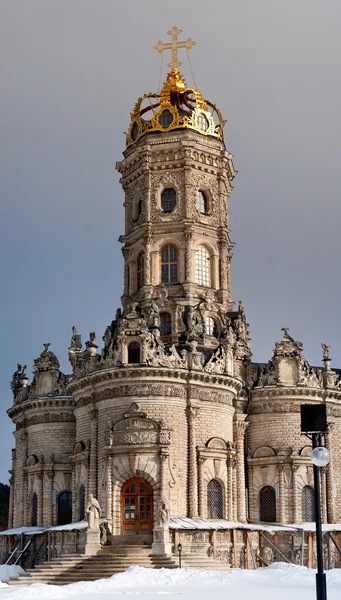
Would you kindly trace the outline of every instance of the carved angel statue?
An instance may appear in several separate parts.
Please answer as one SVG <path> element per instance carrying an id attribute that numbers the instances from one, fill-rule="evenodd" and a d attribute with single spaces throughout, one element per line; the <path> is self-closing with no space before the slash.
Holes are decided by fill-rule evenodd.
<path id="1" fill-rule="evenodd" d="M 332 346 L 327 346 L 326 344 L 322 343 L 321 342 L 321 346 L 323 351 L 323 360 L 330 360 L 330 356 L 329 355 L 331 347 Z"/>
<path id="2" fill-rule="evenodd" d="M 88 524 L 88 529 L 99 529 L 99 525 L 102 512 L 100 505 L 97 499 L 90 493 L 88 502 L 87 504 L 86 513 Z"/>
<path id="3" fill-rule="evenodd" d="M 160 527 L 164 527 L 164 528 L 168 527 L 169 523 L 169 517 L 170 513 L 168 504 L 164 498 L 161 498 L 160 500 L 158 512 L 158 522 Z"/>
<path id="4" fill-rule="evenodd" d="M 94 332 L 90 332 L 89 336 L 90 340 L 91 343 L 94 344 L 95 344 L 96 338 L 96 333 Z"/>

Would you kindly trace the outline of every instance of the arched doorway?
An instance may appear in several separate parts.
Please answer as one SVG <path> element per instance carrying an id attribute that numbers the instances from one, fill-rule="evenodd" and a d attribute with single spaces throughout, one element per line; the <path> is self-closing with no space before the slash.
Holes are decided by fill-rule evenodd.
<path id="1" fill-rule="evenodd" d="M 153 527 L 153 491 L 151 486 L 148 482 L 141 478 L 134 478 L 129 480 L 122 486 L 121 493 L 121 517 L 122 533 L 129 532 L 151 531 Z"/>

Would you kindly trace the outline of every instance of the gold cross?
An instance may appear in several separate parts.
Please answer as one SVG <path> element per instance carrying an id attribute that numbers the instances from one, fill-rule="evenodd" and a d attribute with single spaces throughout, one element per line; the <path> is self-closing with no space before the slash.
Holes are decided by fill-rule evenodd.
<path id="1" fill-rule="evenodd" d="M 197 43 L 190 38 L 186 40 L 181 42 L 178 41 L 178 36 L 183 32 L 174 25 L 173 28 L 169 31 L 167 33 L 172 36 L 172 43 L 164 43 L 160 40 L 154 48 L 160 53 L 168 49 L 172 50 L 172 61 L 167 65 L 173 69 L 178 68 L 182 63 L 178 59 L 178 48 L 185 48 L 189 50 Z"/>

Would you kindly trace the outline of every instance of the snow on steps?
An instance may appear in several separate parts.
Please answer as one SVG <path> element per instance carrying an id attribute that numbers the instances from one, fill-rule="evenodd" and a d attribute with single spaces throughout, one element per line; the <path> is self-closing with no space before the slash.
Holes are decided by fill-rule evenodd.
<path id="1" fill-rule="evenodd" d="M 178 557 L 156 556 L 151 554 L 151 547 L 124 544 L 120 546 L 107 546 L 94 556 L 76 555 L 69 555 L 53 559 L 23 573 L 18 578 L 9 580 L 10 586 L 17 586 L 38 583 L 44 583 L 56 585 L 63 585 L 83 581 L 92 581 L 104 578 L 108 578 L 117 573 L 122 573 L 132 566 L 137 566 L 154 569 L 166 568 L 171 569 L 178 569 Z M 182 566 L 186 568 L 193 568 L 223 570 L 228 569 L 228 565 L 214 560 L 206 556 L 182 555 Z"/>

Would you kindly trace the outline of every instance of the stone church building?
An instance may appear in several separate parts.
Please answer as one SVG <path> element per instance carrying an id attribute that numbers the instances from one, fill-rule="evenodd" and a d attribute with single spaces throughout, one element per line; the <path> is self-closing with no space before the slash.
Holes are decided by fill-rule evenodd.
<path id="1" fill-rule="evenodd" d="M 330 368 L 329 348 L 323 344 L 323 368 L 314 368 L 304 359 L 302 343 L 295 340 L 285 328 L 267 365 L 252 362 L 248 324 L 243 302 L 233 300 L 230 274 L 233 244 L 230 238 L 229 201 L 236 170 L 224 139 L 225 122 L 217 106 L 184 81 L 177 56 L 177 34 L 171 29 L 173 60 L 160 93 L 149 93 L 138 99 L 131 114 L 123 160 L 116 164 L 124 194 L 125 224 L 121 241 L 124 263 L 122 306 L 108 325 L 100 342 L 93 331 L 85 344 L 74 326 L 68 351 L 72 374 L 63 374 L 49 343 L 34 363 L 34 377 L 30 384 L 24 367 L 19 365 L 12 378 L 13 406 L 7 411 L 15 426 L 15 448 L 12 452 L 9 527 L 52 526 L 85 520 L 90 495 L 99 502 L 102 518 L 112 536 L 136 534 L 151 535 L 155 553 L 171 552 L 168 523 L 174 519 L 196 519 L 199 523 L 216 521 L 297 524 L 314 520 L 313 476 L 310 441 L 300 433 L 300 404 L 326 403 L 329 428 L 324 440 L 332 456 L 330 464 L 322 472 L 322 510 L 324 523 L 341 523 L 341 382 L 338 372 Z"/>

